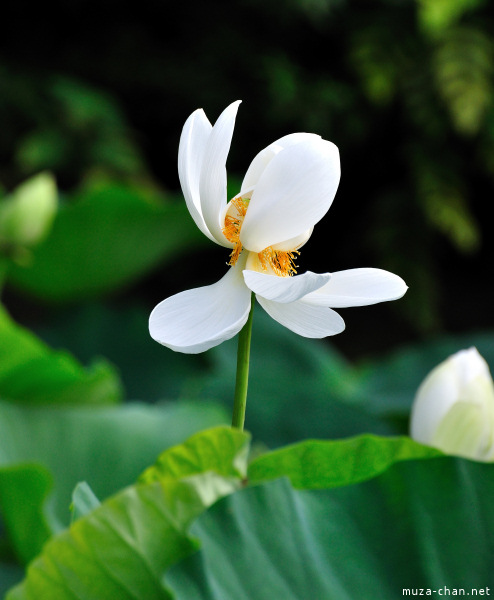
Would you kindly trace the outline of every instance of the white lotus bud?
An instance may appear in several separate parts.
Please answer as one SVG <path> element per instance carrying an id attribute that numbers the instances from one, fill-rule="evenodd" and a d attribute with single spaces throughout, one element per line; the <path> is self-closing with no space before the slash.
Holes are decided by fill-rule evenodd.
<path id="1" fill-rule="evenodd" d="M 438 448 L 446 453 L 484 461 L 494 461 L 494 384 L 487 364 L 475 347 L 461 351 L 453 355 L 433 369 L 420 386 L 412 407 L 411 422 L 411 437 L 421 443 Z"/>
<path id="2" fill-rule="evenodd" d="M 9 197 L 3 199 L 0 203 L 0 243 L 7 245 L 28 247 L 39 243 L 49 232 L 58 207 L 58 198 L 56 185 L 53 177 L 48 173 L 40 173 L 18 186 Z"/>

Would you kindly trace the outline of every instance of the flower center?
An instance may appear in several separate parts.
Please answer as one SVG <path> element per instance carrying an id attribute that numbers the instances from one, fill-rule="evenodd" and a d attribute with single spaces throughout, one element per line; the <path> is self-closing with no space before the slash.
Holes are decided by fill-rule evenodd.
<path id="1" fill-rule="evenodd" d="M 232 266 L 235 265 L 242 250 L 242 245 L 240 241 L 240 232 L 242 224 L 248 208 L 249 200 L 241 197 L 236 197 L 231 200 L 230 205 L 226 214 L 224 224 L 222 231 L 228 241 L 232 243 L 233 247 L 228 264 Z"/>
<path id="2" fill-rule="evenodd" d="M 276 250 L 271 246 L 258 253 L 259 262 L 263 271 L 268 271 L 272 269 L 276 275 L 284 277 L 296 274 L 297 265 L 295 263 L 296 256 L 300 254 L 298 250 L 286 251 Z"/>
<path id="3" fill-rule="evenodd" d="M 228 209 L 226 213 L 224 224 L 222 231 L 226 239 L 234 245 L 228 263 L 231 267 L 235 265 L 243 249 L 240 239 L 241 228 L 246 215 L 250 199 L 241 197 L 235 197 L 230 201 Z M 264 272 L 273 272 L 275 275 L 284 277 L 296 274 L 296 270 L 295 257 L 300 254 L 297 250 L 290 251 L 278 250 L 270 246 L 258 253 L 256 262 Z"/>

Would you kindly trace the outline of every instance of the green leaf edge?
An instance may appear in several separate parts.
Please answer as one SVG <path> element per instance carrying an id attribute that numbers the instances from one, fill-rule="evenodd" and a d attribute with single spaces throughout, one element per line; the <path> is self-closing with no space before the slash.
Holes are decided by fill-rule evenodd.
<path id="1" fill-rule="evenodd" d="M 123 387 L 114 367 L 101 358 L 89 367 L 83 367 L 68 351 L 55 351 L 25 328 L 13 321 L 7 311 L 0 305 L 0 338 L 1 342 L 0 357 L 9 354 L 8 362 L 0 367 L 0 395 L 5 399 L 32 405 L 47 404 L 88 404 L 109 405 L 121 403 L 123 396 Z M 35 370 L 40 370 L 44 377 L 43 381 L 37 386 L 32 382 L 26 387 L 22 374 L 27 370 Z M 58 389 L 54 389 L 52 381 L 53 371 L 59 379 Z M 15 349 L 12 353 L 8 348 Z"/>
<path id="2" fill-rule="evenodd" d="M 365 434 L 341 440 L 306 440 L 259 456 L 250 463 L 248 473 L 249 484 L 258 484 L 282 477 L 288 477 L 295 488 L 302 489 L 325 489 L 355 484 L 377 476 L 397 462 L 408 460 L 432 458 L 445 455 L 437 449 L 423 445 L 406 436 L 392 437 L 388 438 L 370 434 Z M 352 461 L 350 470 L 348 466 L 348 458 Z M 329 462 L 331 469 L 326 468 Z M 368 457 L 373 458 L 369 463 Z"/>

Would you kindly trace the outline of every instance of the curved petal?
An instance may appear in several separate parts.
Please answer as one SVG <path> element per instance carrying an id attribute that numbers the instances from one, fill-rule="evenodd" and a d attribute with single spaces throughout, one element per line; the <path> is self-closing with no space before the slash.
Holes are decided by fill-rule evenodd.
<path id="1" fill-rule="evenodd" d="M 340 176 L 339 152 L 336 146 L 330 142 L 316 138 L 289 146 L 275 155 L 263 171 L 252 194 L 248 210 L 242 226 L 240 240 L 245 248 L 258 253 L 270 246 L 298 236 L 315 225 L 327 212 L 335 196 Z"/>
<path id="2" fill-rule="evenodd" d="M 430 444 L 440 422 L 458 400 L 461 391 L 459 378 L 452 368 L 451 360 L 447 360 L 433 369 L 419 387 L 412 409 L 410 428 L 413 439 L 425 444 Z"/>
<path id="3" fill-rule="evenodd" d="M 288 251 L 292 251 L 297 250 L 305 245 L 310 238 L 312 234 L 314 227 L 311 228 L 294 238 L 271 245 L 274 250 Z"/>
<path id="4" fill-rule="evenodd" d="M 229 151 L 234 128 L 236 115 L 241 101 L 236 101 L 227 107 L 222 113 L 216 122 L 208 138 L 205 150 L 200 179 L 200 195 L 202 212 L 207 228 L 219 244 L 226 247 L 231 247 L 231 243 L 227 241 L 222 232 L 221 215 L 227 202 L 226 173 L 226 162 Z"/>
<path id="5" fill-rule="evenodd" d="M 251 304 L 251 292 L 244 283 L 242 275 L 242 267 L 233 267 L 215 284 L 182 292 L 163 301 L 154 308 L 149 318 L 149 330 L 152 338 L 161 344 L 175 351 L 190 354 L 203 352 L 231 338 L 239 332 L 247 321 Z"/>
<path id="6" fill-rule="evenodd" d="M 408 288 L 403 280 L 399 276 L 384 270 L 372 268 L 358 268 L 332 273 L 330 281 L 323 287 L 307 296 L 304 300 L 314 305 L 340 308 L 362 306 L 399 299 L 404 295 Z"/>
<path id="7" fill-rule="evenodd" d="M 212 126 L 202 109 L 198 109 L 191 114 L 185 123 L 182 132 L 179 145 L 178 162 L 178 171 L 181 186 L 189 212 L 198 227 L 207 237 L 216 242 L 215 238 L 210 233 L 204 221 L 201 210 L 199 188 L 200 176 L 208 138 L 212 130 Z"/>
<path id="8" fill-rule="evenodd" d="M 317 274 L 309 271 L 301 275 L 290 277 L 281 277 L 249 270 L 243 270 L 244 280 L 247 286 L 258 295 L 266 299 L 284 304 L 294 302 L 326 284 L 330 278 L 330 274 Z"/>
<path id="9" fill-rule="evenodd" d="M 257 296 L 257 300 L 270 316 L 284 326 L 296 333 L 304 337 L 313 338 L 322 338 L 340 333 L 344 330 L 345 326 L 343 319 L 336 312 L 329 308 L 318 306 L 313 306 L 301 300 L 287 304 L 283 304 L 262 298 L 261 296 Z"/>
<path id="10" fill-rule="evenodd" d="M 274 142 L 265 148 L 255 156 L 248 169 L 241 185 L 240 195 L 241 195 L 253 189 L 267 165 L 276 154 L 289 146 L 297 144 L 303 141 L 307 141 L 317 139 L 321 139 L 319 135 L 307 133 L 293 133 L 285 136 Z"/>

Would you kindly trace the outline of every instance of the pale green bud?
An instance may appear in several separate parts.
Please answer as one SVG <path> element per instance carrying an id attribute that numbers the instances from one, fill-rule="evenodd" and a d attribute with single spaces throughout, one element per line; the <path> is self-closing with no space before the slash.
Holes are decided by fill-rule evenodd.
<path id="1" fill-rule="evenodd" d="M 426 378 L 419 388 L 412 407 L 411 422 L 411 437 L 420 442 L 437 448 L 448 454 L 456 455 L 483 461 L 494 461 L 494 384 L 487 363 L 474 347 L 454 354 L 434 369 Z"/>
<path id="2" fill-rule="evenodd" d="M 46 236 L 50 229 L 57 210 L 58 202 L 58 195 L 55 181 L 52 175 L 48 173 L 40 173 L 20 185 L 8 196 L 0 200 L 0 245 L 18 247 L 30 247 L 42 241 Z"/>

